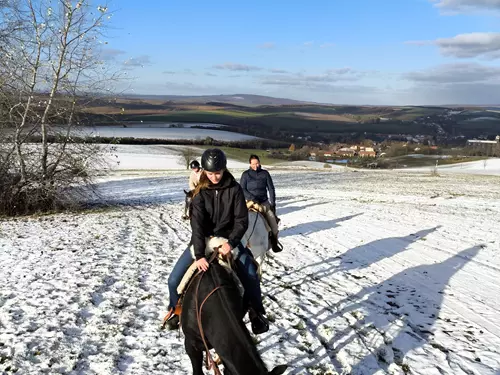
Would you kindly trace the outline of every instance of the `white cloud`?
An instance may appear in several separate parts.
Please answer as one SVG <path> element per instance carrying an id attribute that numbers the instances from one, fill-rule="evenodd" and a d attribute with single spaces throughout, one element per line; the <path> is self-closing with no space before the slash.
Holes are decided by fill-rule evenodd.
<path id="1" fill-rule="evenodd" d="M 351 68 L 347 67 L 343 68 L 340 68 L 330 69 L 326 71 L 326 74 L 333 75 L 343 75 L 351 73 L 356 73 Z"/>
<path id="2" fill-rule="evenodd" d="M 302 72 L 295 74 L 291 74 L 275 76 L 262 76 L 262 84 L 269 85 L 296 86 L 306 86 L 312 83 L 329 83 L 343 81 L 356 81 L 367 75 L 368 72 L 354 70 L 348 67 L 344 68 L 327 69 L 323 74 L 306 74 Z"/>
<path id="3" fill-rule="evenodd" d="M 117 57 L 126 53 L 125 51 L 116 49 L 109 48 L 107 49 L 103 49 L 100 53 L 101 58 L 106 61 L 110 61 L 115 59 Z"/>
<path id="4" fill-rule="evenodd" d="M 277 45 L 273 42 L 267 42 L 265 43 L 264 43 L 258 46 L 258 48 L 263 49 L 274 49 L 276 46 Z"/>
<path id="5" fill-rule="evenodd" d="M 500 67 L 487 66 L 475 63 L 456 63 L 442 65 L 432 68 L 419 71 L 409 72 L 403 75 L 404 78 L 410 81 L 436 84 L 457 83 L 485 82 L 493 80 L 500 80 Z"/>
<path id="6" fill-rule="evenodd" d="M 125 66 L 132 67 L 143 67 L 146 65 L 151 65 L 150 56 L 146 55 L 142 55 L 137 57 L 128 59 L 124 63 Z"/>
<path id="7" fill-rule="evenodd" d="M 406 42 L 406 44 L 423 45 L 434 45 L 438 47 L 442 55 L 460 58 L 465 58 L 482 57 L 491 59 L 500 57 L 500 33 L 486 32 L 475 32 L 477 33 L 460 34 L 450 38 L 442 38 L 432 41 L 412 41 Z"/>
<path id="8" fill-rule="evenodd" d="M 442 11 L 452 13 L 464 13 L 483 10 L 486 11 L 500 11 L 500 0 L 429 0 L 436 4 L 434 5 L 442 10 Z"/>
<path id="9" fill-rule="evenodd" d="M 284 74 L 289 72 L 287 70 L 279 69 L 270 69 L 268 70 L 272 73 L 279 74 Z"/>
<path id="10" fill-rule="evenodd" d="M 226 63 L 222 64 L 214 65 L 215 70 L 216 69 L 222 70 L 237 71 L 256 71 L 261 70 L 263 69 L 259 67 L 242 64 L 236 63 Z"/>

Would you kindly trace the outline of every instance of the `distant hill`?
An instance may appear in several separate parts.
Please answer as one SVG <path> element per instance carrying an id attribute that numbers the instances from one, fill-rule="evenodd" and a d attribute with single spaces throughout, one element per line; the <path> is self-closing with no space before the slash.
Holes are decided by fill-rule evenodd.
<path id="1" fill-rule="evenodd" d="M 311 104 L 314 102 L 299 101 L 290 99 L 248 94 L 235 94 L 233 95 L 213 95 L 193 96 L 171 95 L 123 95 L 122 98 L 153 100 L 158 100 L 169 101 L 177 103 L 220 103 L 231 104 L 241 106 L 281 105 Z"/>

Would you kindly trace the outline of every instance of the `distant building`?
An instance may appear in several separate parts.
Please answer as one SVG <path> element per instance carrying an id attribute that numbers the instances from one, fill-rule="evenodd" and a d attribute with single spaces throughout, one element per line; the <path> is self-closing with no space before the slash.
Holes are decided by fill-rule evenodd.
<path id="1" fill-rule="evenodd" d="M 498 154 L 500 151 L 500 135 L 497 135 L 495 139 L 496 140 L 476 140 L 478 139 L 467 140 L 467 146 L 485 152 L 489 155 Z"/>
<path id="2" fill-rule="evenodd" d="M 374 150 L 374 148 L 372 147 L 361 147 L 360 150 L 361 151 L 373 152 Z"/>
<path id="3" fill-rule="evenodd" d="M 351 148 L 342 148 L 337 151 L 337 155 L 344 156 L 354 156 L 356 152 L 356 151 Z"/>
<path id="4" fill-rule="evenodd" d="M 376 152 L 372 150 L 373 151 L 368 151 L 364 150 L 366 151 L 359 151 L 358 155 L 361 157 L 376 157 Z"/>
<path id="5" fill-rule="evenodd" d="M 476 140 L 478 139 L 467 140 L 467 144 L 471 146 L 490 145 L 496 145 L 500 143 L 500 135 L 497 135 L 495 139 L 496 140 Z"/>

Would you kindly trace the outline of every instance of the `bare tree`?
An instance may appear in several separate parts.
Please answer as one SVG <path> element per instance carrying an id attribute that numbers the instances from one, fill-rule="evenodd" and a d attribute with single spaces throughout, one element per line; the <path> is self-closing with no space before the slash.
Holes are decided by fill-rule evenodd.
<path id="1" fill-rule="evenodd" d="M 106 5 L 92 7 L 90 0 L 0 0 L 0 50 L 2 57 L 0 61 L 0 124 L 5 130 L 6 137 L 0 145 L 0 199 L 0 211 L 11 213 L 31 211 L 37 209 L 50 209 L 65 205 L 76 189 L 67 189 L 76 184 L 82 186 L 91 183 L 91 170 L 99 160 L 99 147 L 85 142 L 74 142 L 78 126 L 85 121 L 85 108 L 95 99 L 104 96 L 119 77 L 118 73 L 111 72 L 100 58 L 100 45 L 107 20 L 110 16 Z"/>
<path id="2" fill-rule="evenodd" d="M 186 165 L 186 169 L 189 169 L 190 163 L 192 161 L 200 157 L 200 152 L 195 148 L 190 147 L 186 147 L 181 149 L 181 152 L 179 158 L 179 163 L 185 165 Z"/>

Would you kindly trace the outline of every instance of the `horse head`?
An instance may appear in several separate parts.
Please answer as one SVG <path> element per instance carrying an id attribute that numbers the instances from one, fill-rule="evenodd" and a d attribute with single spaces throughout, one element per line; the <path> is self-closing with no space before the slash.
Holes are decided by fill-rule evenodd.
<path id="1" fill-rule="evenodd" d="M 185 202 L 184 215 L 181 217 L 185 220 L 189 219 L 190 218 L 191 208 L 192 199 L 194 191 L 187 191 L 183 189 L 183 190 L 185 194 Z"/>

